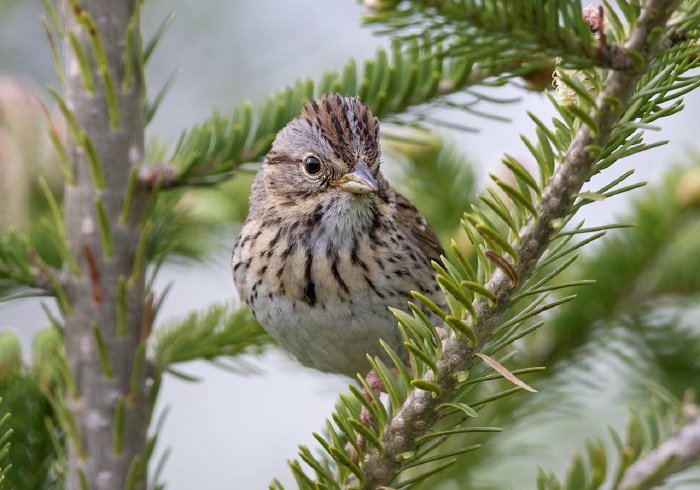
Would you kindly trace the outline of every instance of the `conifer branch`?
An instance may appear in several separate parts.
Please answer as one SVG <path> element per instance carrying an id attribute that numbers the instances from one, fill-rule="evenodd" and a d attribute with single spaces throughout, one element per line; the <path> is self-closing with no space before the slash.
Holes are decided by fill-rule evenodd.
<path id="1" fill-rule="evenodd" d="M 606 237 L 604 246 L 580 260 L 569 271 L 570 277 L 584 277 L 596 280 L 596 286 L 579 292 L 576 300 L 557 310 L 556 316 L 549 320 L 553 349 L 540 351 L 529 359 L 536 364 L 550 366 L 557 359 L 565 358 L 598 334 L 595 329 L 584 328 L 588 325 L 600 324 L 629 311 L 629 304 L 653 304 L 654 299 L 669 294 L 688 296 L 698 293 L 698 268 L 691 259 L 700 245 L 700 238 L 696 230 L 697 209 L 693 203 L 698 191 L 693 177 L 700 163 L 696 161 L 690 167 L 671 170 L 662 184 L 649 187 L 634 199 L 632 212 L 622 217 L 625 222 L 641 224 L 612 237 Z M 630 171 L 621 177 L 632 175 Z"/>
<path id="2" fill-rule="evenodd" d="M 648 454 L 638 460 L 625 471 L 619 484 L 615 485 L 609 484 L 602 487 L 603 490 L 627 490 L 632 489 L 641 490 L 651 488 L 660 485 L 670 476 L 698 463 L 700 459 L 700 418 L 695 414 L 688 424 L 682 427 L 668 439 Z"/>
<path id="3" fill-rule="evenodd" d="M 569 215 L 575 200 L 574 195 L 580 192 L 582 186 L 595 172 L 598 153 L 591 149 L 604 148 L 612 140 L 614 126 L 626 112 L 636 88 L 651 60 L 660 50 L 658 40 L 654 43 L 648 42 L 653 32 L 664 27 L 674 9 L 680 2 L 676 0 L 652 0 L 646 4 L 624 47 L 629 52 L 634 52 L 642 62 L 637 70 L 613 71 L 607 79 L 602 92 L 596 100 L 596 107 L 589 112 L 590 123 L 581 126 L 566 153 L 564 159 L 542 192 L 542 201 L 536 205 L 536 213 L 521 230 L 520 239 L 511 243 L 517 254 L 515 269 L 521 284 L 531 276 L 563 219 Z M 475 319 L 471 326 L 477 342 L 470 342 L 469 336 L 448 337 L 443 344 L 443 357 L 437 362 L 438 374 L 436 378 L 429 372 L 422 380 L 435 388 L 430 390 L 414 389 L 384 430 L 382 450 L 370 449 L 363 463 L 361 487 L 368 490 L 390 484 L 401 468 L 402 455 L 414 452 L 419 440 L 438 418 L 438 408 L 442 403 L 449 402 L 458 386 L 458 373 L 469 370 L 475 363 L 474 354 L 481 350 L 494 332 L 518 289 L 502 269 L 496 269 L 485 285 L 495 296 L 495 301 L 483 298 L 474 301 Z"/>
<path id="4" fill-rule="evenodd" d="M 491 48 L 499 54 L 513 52 L 513 44 L 520 44 L 519 51 L 537 46 L 539 53 L 566 55 L 568 59 L 576 58 L 579 63 L 593 64 L 602 51 L 595 43 L 588 24 L 580 14 L 579 2 L 523 2 L 519 0 L 459 0 L 447 2 L 435 0 L 411 0 L 395 7 L 382 9 L 375 14 L 366 16 L 365 21 L 369 23 L 380 22 L 388 25 L 388 29 L 393 32 L 408 30 L 408 37 L 414 35 L 415 27 L 423 27 L 422 35 L 431 35 L 431 31 L 444 38 L 444 24 L 452 26 L 447 43 L 455 46 L 455 51 L 460 51 L 471 34 L 467 32 L 476 28 L 480 36 L 492 36 L 501 40 L 500 46 Z M 623 69 L 630 68 L 628 63 Z M 562 21 L 566 29 L 561 28 Z"/>
<path id="5" fill-rule="evenodd" d="M 493 61 L 484 66 L 477 63 L 478 56 L 470 52 L 454 54 L 445 53 L 441 43 L 419 42 L 414 39 L 407 42 L 395 40 L 389 53 L 381 47 L 374 59 L 367 59 L 360 68 L 354 59 L 349 60 L 341 71 L 329 69 L 318 82 L 311 79 L 300 80 L 286 89 L 272 94 L 255 110 L 252 104 L 247 102 L 235 107 L 233 113 L 225 116 L 216 112 L 208 119 L 183 133 L 172 157 L 166 163 L 156 163 L 143 167 L 139 175 L 140 181 L 150 188 L 169 189 L 187 186 L 210 186 L 229 179 L 240 165 L 258 160 L 266 154 L 277 132 L 296 116 L 307 101 L 329 92 L 336 92 L 348 96 L 357 96 L 372 109 L 374 115 L 385 121 L 395 115 L 411 113 L 425 103 L 433 103 L 467 88 L 505 77 L 519 76 L 541 65 L 543 57 L 538 54 L 519 52 L 517 64 L 511 58 L 501 61 Z M 549 59 L 544 64 L 551 74 L 552 63 Z M 422 121 L 421 114 L 414 114 L 417 120 Z M 472 108 L 462 106 L 467 110 L 474 112 Z M 482 96 L 471 94 L 478 100 Z"/>
<path id="6" fill-rule="evenodd" d="M 609 434 L 613 444 L 606 444 L 602 439 L 590 439 L 586 441 L 585 457 L 576 451 L 567 467 L 566 473 L 560 480 L 553 472 L 538 468 L 537 487 L 541 490 L 556 490 L 582 488 L 609 490 L 643 490 L 659 486 L 670 476 L 698 463 L 700 454 L 700 426 L 696 406 L 686 401 L 680 401 L 662 387 L 653 384 L 648 386 L 653 394 L 650 404 L 637 413 L 632 412 L 628 414 L 625 433 L 621 433 L 609 427 Z"/>
<path id="7" fill-rule="evenodd" d="M 59 284 L 65 280 L 65 273 L 61 271 L 57 271 L 52 268 L 48 267 L 47 268 L 38 270 L 32 275 L 18 275 L 14 274 L 10 271 L 0 271 L 0 302 L 12 300 L 20 298 L 36 296 L 56 296 L 56 288 L 52 280 L 58 280 Z"/>
<path id="8" fill-rule="evenodd" d="M 241 354 L 255 348 L 260 349 L 272 340 L 254 319 L 247 308 L 234 308 L 230 305 L 213 305 L 205 311 L 192 313 L 184 318 L 169 322 L 159 328 L 153 336 L 153 361 L 157 372 L 167 372 L 186 379 L 192 379 L 175 370 L 174 365 L 195 360 L 207 360 L 221 367 L 233 368 L 233 366 L 221 363 L 223 359 L 232 359 Z"/>
<path id="9" fill-rule="evenodd" d="M 27 237 L 20 234 L 13 230 L 7 230 L 7 236 L 0 239 L 0 302 L 21 297 L 38 296 L 55 296 L 66 280 L 67 272 L 58 270 L 45 263 L 38 254 L 30 245 Z M 58 250 L 62 254 L 67 254 L 67 250 Z M 29 287 L 34 290 L 24 290 Z"/>

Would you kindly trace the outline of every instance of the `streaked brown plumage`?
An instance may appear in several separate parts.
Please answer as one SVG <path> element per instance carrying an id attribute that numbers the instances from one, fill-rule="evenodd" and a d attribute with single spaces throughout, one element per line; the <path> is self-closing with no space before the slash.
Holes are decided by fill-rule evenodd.
<path id="1" fill-rule="evenodd" d="M 251 190 L 249 215 L 234 247 L 232 262 L 234 279 L 241 299 L 246 302 L 261 325 L 285 348 L 306 365 L 327 372 L 341 373 L 354 377 L 356 373 L 366 374 L 370 368 L 365 354 L 388 359 L 379 342 L 380 337 L 406 360 L 407 356 L 395 319 L 386 306 L 404 308 L 414 289 L 440 304 L 444 303 L 429 260 L 438 260 L 443 250 L 433 230 L 410 202 L 391 188 L 380 172 L 379 123 L 358 99 L 332 94 L 306 104 L 301 114 L 280 131 L 256 177 Z"/>

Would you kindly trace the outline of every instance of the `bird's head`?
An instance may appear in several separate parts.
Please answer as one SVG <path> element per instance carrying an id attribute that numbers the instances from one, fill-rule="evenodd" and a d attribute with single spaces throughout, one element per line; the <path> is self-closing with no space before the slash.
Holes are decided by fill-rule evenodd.
<path id="1" fill-rule="evenodd" d="M 265 160 L 263 171 L 267 195 L 282 207 L 318 205 L 319 202 L 328 203 L 335 200 L 352 201 L 358 205 L 375 199 L 387 185 L 380 173 L 379 124 L 368 107 L 354 97 L 343 97 L 338 94 L 329 94 L 318 100 L 308 101 L 301 114 L 279 132 Z"/>

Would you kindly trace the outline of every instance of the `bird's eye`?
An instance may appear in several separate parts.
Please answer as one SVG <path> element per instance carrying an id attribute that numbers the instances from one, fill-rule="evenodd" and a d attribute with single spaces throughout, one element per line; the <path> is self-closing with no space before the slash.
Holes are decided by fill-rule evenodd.
<path id="1" fill-rule="evenodd" d="M 319 161 L 316 157 L 312 156 L 308 156 L 304 162 L 306 172 L 312 175 L 318 173 L 320 170 L 321 166 Z"/>

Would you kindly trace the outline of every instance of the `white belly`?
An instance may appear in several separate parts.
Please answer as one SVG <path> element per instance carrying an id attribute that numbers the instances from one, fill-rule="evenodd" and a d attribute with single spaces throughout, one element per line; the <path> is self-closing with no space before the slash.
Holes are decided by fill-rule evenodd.
<path id="1" fill-rule="evenodd" d="M 364 376 L 371 368 L 365 355 L 379 356 L 392 368 L 392 363 L 379 342 L 380 338 L 389 344 L 402 358 L 407 359 L 397 321 L 386 305 L 386 299 L 382 300 L 368 290 L 365 294 L 358 295 L 354 301 L 345 303 L 317 304 L 313 306 L 298 300 L 294 301 L 274 295 L 272 300 L 262 284 L 252 307 L 257 319 L 271 335 L 304 365 L 323 371 L 344 374 L 354 378 L 359 371 Z M 391 306 L 402 307 L 409 298 L 397 299 Z"/>

